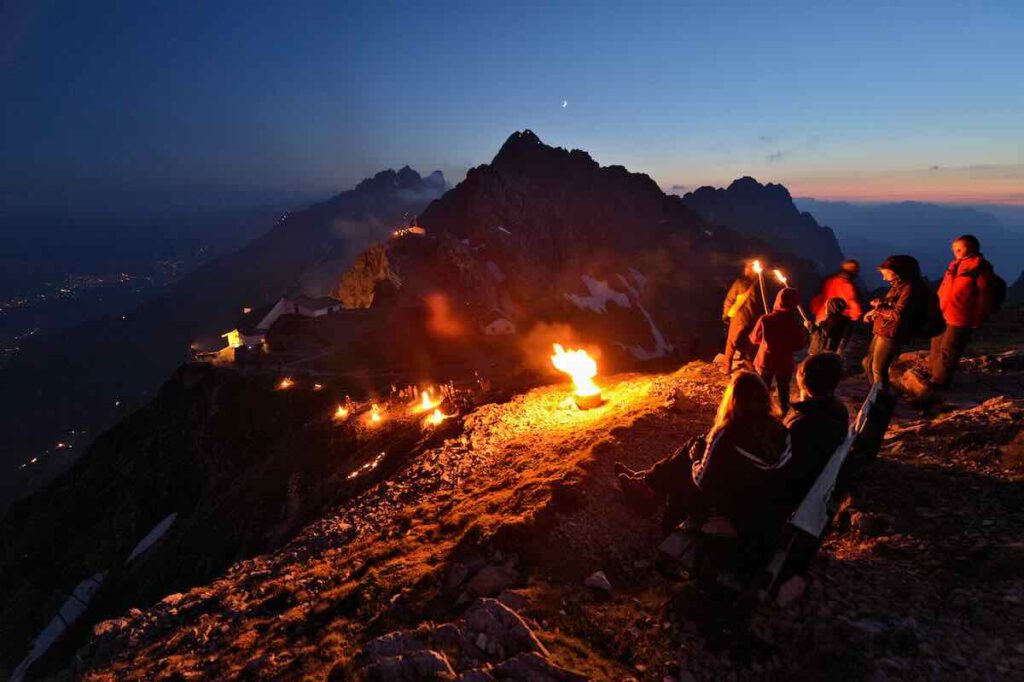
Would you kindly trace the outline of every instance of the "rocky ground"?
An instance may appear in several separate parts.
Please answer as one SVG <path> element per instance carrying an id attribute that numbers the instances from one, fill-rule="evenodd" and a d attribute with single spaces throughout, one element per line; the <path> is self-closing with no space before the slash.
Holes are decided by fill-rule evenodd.
<path id="1" fill-rule="evenodd" d="M 1024 663 L 1024 477 L 1024 353 L 1004 346 L 966 362 L 960 389 L 922 406 L 900 405 L 879 460 L 864 472 L 806 577 L 777 602 L 746 610 L 715 592 L 665 580 L 651 568 L 658 537 L 656 519 L 639 515 L 623 503 L 611 467 L 616 459 L 638 468 L 666 454 L 680 441 L 707 428 L 724 384 L 720 372 L 706 363 L 692 363 L 671 374 L 604 378 L 606 404 L 585 413 L 566 403 L 567 386 L 543 387 L 472 412 L 452 437 L 306 529 L 279 551 L 237 563 L 216 581 L 97 625 L 92 644 L 78 653 L 85 680 L 290 679 L 635 680 L 772 679 L 1020 679 Z M 868 390 L 862 379 L 847 379 L 841 393 L 854 407 Z"/>

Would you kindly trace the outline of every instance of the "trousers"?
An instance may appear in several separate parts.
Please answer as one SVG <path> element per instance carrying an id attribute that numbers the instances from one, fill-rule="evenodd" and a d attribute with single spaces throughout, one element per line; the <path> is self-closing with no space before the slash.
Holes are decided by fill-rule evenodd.
<path id="1" fill-rule="evenodd" d="M 784 373 L 776 373 L 766 370 L 760 370 L 759 374 L 770 391 L 774 380 L 776 386 L 780 407 L 784 415 L 788 411 L 790 403 L 790 388 L 792 376 L 792 372 Z"/>
<path id="2" fill-rule="evenodd" d="M 947 387 L 951 384 L 952 376 L 973 335 L 973 329 L 968 327 L 947 326 L 941 335 L 931 338 L 930 358 L 931 382 L 942 387 Z"/>
<path id="3" fill-rule="evenodd" d="M 890 384 L 889 375 L 889 368 L 900 352 L 901 344 L 890 338 L 874 335 L 868 349 L 862 364 L 869 379 L 872 383 L 882 382 L 884 387 L 889 388 Z"/>

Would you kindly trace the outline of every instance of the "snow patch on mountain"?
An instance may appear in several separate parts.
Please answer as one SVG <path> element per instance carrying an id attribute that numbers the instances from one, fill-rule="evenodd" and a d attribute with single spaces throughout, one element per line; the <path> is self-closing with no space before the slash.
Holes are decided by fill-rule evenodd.
<path id="1" fill-rule="evenodd" d="M 610 287 L 606 281 L 598 280 L 588 275 L 583 275 L 581 279 L 586 287 L 589 295 L 584 296 L 568 293 L 564 295 L 581 310 L 588 310 L 595 313 L 606 313 L 609 301 L 623 308 L 631 308 L 629 296 Z"/>
<path id="2" fill-rule="evenodd" d="M 633 285 L 623 275 L 618 275 L 619 279 L 633 298 L 637 307 L 644 316 L 648 322 L 655 345 L 654 350 L 648 350 L 638 344 L 630 346 L 620 343 L 619 346 L 629 351 L 634 358 L 641 361 L 664 357 L 673 351 L 673 345 L 667 342 L 663 334 L 654 322 L 652 317 L 640 302 L 640 293 L 646 286 L 647 278 L 634 268 L 630 268 L 629 273 L 633 280 Z"/>

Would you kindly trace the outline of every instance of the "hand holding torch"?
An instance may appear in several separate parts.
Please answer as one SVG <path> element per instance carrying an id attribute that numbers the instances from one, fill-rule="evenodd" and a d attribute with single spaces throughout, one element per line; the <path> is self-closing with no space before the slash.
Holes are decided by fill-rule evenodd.
<path id="1" fill-rule="evenodd" d="M 788 278 L 778 269 L 773 269 L 773 273 L 776 278 L 784 287 L 788 287 Z M 805 325 L 809 325 L 810 321 L 808 317 L 805 313 L 801 305 L 798 302 L 797 309 L 803 319 Z"/>

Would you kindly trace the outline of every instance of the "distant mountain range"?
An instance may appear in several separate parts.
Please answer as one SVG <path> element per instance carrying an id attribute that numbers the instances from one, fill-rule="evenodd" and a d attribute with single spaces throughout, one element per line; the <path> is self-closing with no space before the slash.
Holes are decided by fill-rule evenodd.
<path id="1" fill-rule="evenodd" d="M 871 286 L 882 282 L 873 268 L 887 256 L 896 253 L 907 253 L 919 258 L 925 275 L 932 279 L 939 278 L 951 259 L 950 244 L 957 235 L 969 233 L 979 237 L 985 255 L 1008 282 L 1016 280 L 1024 266 L 1024 234 L 1010 230 L 991 213 L 973 208 L 914 202 L 878 204 L 854 204 L 846 202 L 821 201 L 809 198 L 797 198 L 795 203 L 834 230 L 845 255 L 862 260 L 862 274 Z M 1014 212 L 1009 210 L 1002 213 L 1012 218 Z"/>
<path id="2" fill-rule="evenodd" d="M 138 405 L 139 396 L 152 393 L 186 357 L 190 344 L 199 337 L 228 331 L 245 306 L 258 307 L 288 293 L 325 294 L 366 245 L 386 238 L 447 188 L 440 172 L 423 177 L 408 167 L 382 172 L 327 201 L 282 216 L 272 228 L 237 251 L 214 260 L 188 274 L 159 295 L 123 317 L 94 321 L 29 340 L 0 374 L 0 468 L 0 506 L 12 495 L 46 479 L 72 456 L 67 451 L 53 452 L 20 471 L 14 468 L 71 431 L 112 424 Z"/>
<path id="3" fill-rule="evenodd" d="M 799 211 L 788 190 L 781 184 L 762 184 L 750 177 L 743 177 L 734 181 L 726 188 L 702 187 L 683 196 L 683 202 L 711 223 L 725 225 L 741 233 L 761 238 L 776 247 L 812 261 L 823 275 L 837 269 L 844 255 L 831 228 L 820 226 L 811 213 Z"/>

